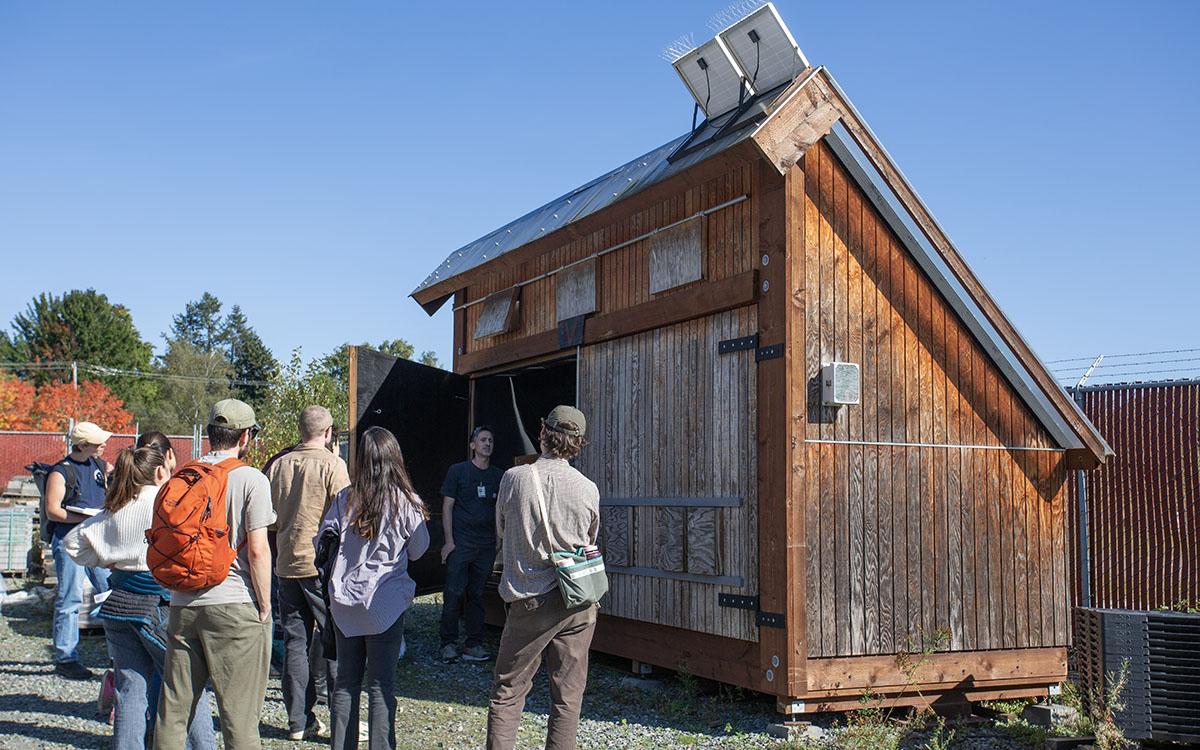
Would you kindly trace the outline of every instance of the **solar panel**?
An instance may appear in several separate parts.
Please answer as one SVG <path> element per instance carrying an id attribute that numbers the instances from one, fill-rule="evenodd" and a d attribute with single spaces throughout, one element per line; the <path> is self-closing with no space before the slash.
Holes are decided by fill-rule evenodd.
<path id="1" fill-rule="evenodd" d="M 741 93 L 745 76 L 720 37 L 716 37 L 690 52 L 686 53 L 672 64 L 705 114 L 710 119 L 735 109 L 742 100 Z M 747 99 L 754 91 L 748 90 L 745 95 Z"/>
<path id="2" fill-rule="evenodd" d="M 772 3 L 768 3 L 719 33 L 717 38 L 723 40 L 725 45 L 756 90 L 765 91 L 792 80 L 803 70 L 808 67 L 808 62 Z"/>

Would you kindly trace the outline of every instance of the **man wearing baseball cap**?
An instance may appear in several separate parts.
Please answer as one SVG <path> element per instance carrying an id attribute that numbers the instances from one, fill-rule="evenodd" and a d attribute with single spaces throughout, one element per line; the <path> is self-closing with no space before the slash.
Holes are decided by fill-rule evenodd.
<path id="1" fill-rule="evenodd" d="M 102 568 L 86 568 L 78 565 L 67 555 L 62 540 L 76 525 L 103 508 L 106 488 L 107 466 L 101 457 L 106 443 L 112 434 L 91 422 L 77 422 L 69 433 L 70 453 L 52 467 L 46 478 L 44 515 L 47 522 L 57 581 L 52 636 L 56 673 L 68 679 L 85 680 L 93 677 L 93 673 L 79 662 L 77 648 L 79 637 L 79 611 L 82 600 L 83 576 L 87 576 L 97 593 L 107 590 L 109 570 Z"/>
<path id="2" fill-rule="evenodd" d="M 496 662 L 487 723 L 487 750 L 512 750 L 526 696 L 545 653 L 552 700 L 546 744 L 547 750 L 574 750 L 588 668 L 588 653 L 596 622 L 597 607 L 593 604 L 568 610 L 558 590 L 555 568 L 548 558 L 551 550 L 572 550 L 595 545 L 599 527 L 599 496 L 597 486 L 569 464 L 585 445 L 586 420 L 582 412 L 571 406 L 559 405 L 543 420 L 539 439 L 541 454 L 534 464 L 515 467 L 503 474 L 496 507 L 496 530 L 503 570 L 498 592 L 509 608 Z M 546 519 L 539 509 L 538 484 L 545 499 Z"/>
<path id="3" fill-rule="evenodd" d="M 256 750 L 260 748 L 259 725 L 268 678 L 271 642 L 271 556 L 267 532 L 276 519 L 268 480 L 259 469 L 243 464 L 229 471 L 226 481 L 226 507 L 230 546 L 239 550 L 226 578 L 212 587 L 190 591 L 172 591 L 163 681 L 154 736 L 155 750 L 184 750 L 187 732 L 197 700 L 210 679 L 217 699 L 224 745 L 229 750 Z M 240 400 L 226 399 L 213 405 L 206 430 L 211 452 L 197 461 L 214 464 L 246 455 L 259 428 L 253 408 Z"/>

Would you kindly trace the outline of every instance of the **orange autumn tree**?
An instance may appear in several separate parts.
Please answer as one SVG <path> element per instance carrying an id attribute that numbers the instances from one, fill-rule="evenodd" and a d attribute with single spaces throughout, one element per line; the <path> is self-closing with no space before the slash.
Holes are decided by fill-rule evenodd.
<path id="1" fill-rule="evenodd" d="M 33 409 L 35 398 L 35 389 L 32 384 L 7 373 L 0 373 L 0 430 L 33 430 Z"/>
<path id="2" fill-rule="evenodd" d="M 79 383 L 78 390 L 70 383 L 47 383 L 37 390 L 32 411 L 32 429 L 46 431 L 65 431 L 68 427 L 70 419 L 93 422 L 108 431 L 120 433 L 132 433 L 134 426 L 134 418 L 124 407 L 124 402 L 99 381 L 90 380 Z"/>

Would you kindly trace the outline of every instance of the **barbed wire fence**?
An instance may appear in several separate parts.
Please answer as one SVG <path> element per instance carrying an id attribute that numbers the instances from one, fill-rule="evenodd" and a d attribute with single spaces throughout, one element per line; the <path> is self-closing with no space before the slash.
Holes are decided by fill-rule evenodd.
<path id="1" fill-rule="evenodd" d="M 1140 382 L 1189 381 L 1200 379 L 1200 348 L 1179 349 L 1115 354 L 1107 354 L 1051 360 L 1045 363 L 1056 380 L 1068 390 L 1088 386 L 1121 385 Z"/>

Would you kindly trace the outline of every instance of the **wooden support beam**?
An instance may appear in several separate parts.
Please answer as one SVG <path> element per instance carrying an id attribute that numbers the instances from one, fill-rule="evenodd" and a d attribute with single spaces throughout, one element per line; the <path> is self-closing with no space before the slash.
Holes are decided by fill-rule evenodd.
<path id="1" fill-rule="evenodd" d="M 751 304 L 757 297 L 757 271 L 749 271 L 711 283 L 694 285 L 635 306 L 586 319 L 584 345 L 593 344 L 683 322 Z M 499 345 L 461 355 L 455 365 L 455 372 L 469 374 L 553 353 L 560 350 L 558 332 L 554 330 L 529 336 Z"/>
<path id="2" fill-rule="evenodd" d="M 762 692 L 773 692 L 775 688 L 765 681 L 757 665 L 759 661 L 759 644 L 661 625 L 602 615 L 599 618 L 592 644 L 594 650 L 674 670 L 685 671 L 692 675 Z M 670 648 L 664 648 L 664 644 L 670 644 Z"/>
<path id="3" fill-rule="evenodd" d="M 989 651 L 952 652 L 913 657 L 924 663 L 915 673 L 916 686 L 962 683 L 966 679 L 978 684 L 996 680 L 1023 680 L 1027 683 L 1040 682 L 1051 684 L 1065 679 L 1067 671 L 1065 648 L 1036 648 Z M 825 693 L 848 694 L 868 688 L 874 691 L 900 687 L 915 681 L 900 668 L 894 655 L 813 659 L 808 662 L 808 693 Z"/>
<path id="4" fill-rule="evenodd" d="M 780 116 L 770 118 L 755 132 L 752 139 L 766 160 L 782 175 L 786 175 L 792 167 L 798 163 L 806 151 L 828 133 L 833 124 L 840 118 L 841 114 L 836 105 L 815 86 L 806 85 L 784 97 L 786 112 L 780 112 Z"/>
<path id="5" fill-rule="evenodd" d="M 784 205 L 786 233 L 784 257 L 779 259 L 784 267 L 784 283 L 780 291 L 787 293 L 782 303 L 785 308 L 785 410 L 786 422 L 782 427 L 785 458 L 785 543 L 786 577 L 789 582 L 787 610 L 787 634 L 790 650 L 788 681 L 790 693 L 795 694 L 806 687 L 808 648 L 806 557 L 807 553 L 806 496 L 807 453 L 805 441 L 807 428 L 806 321 L 805 175 L 801 164 L 791 166 L 785 176 Z"/>
<path id="6" fill-rule="evenodd" d="M 690 187 L 724 175 L 760 157 L 758 150 L 750 141 L 746 140 L 663 181 L 640 190 L 626 198 L 468 271 L 436 283 L 411 295 L 419 304 L 428 305 L 449 295 L 455 290 L 471 286 L 483 276 L 505 269 L 519 266 L 527 262 L 574 240 L 587 238 L 590 234 L 622 221 L 663 201 L 685 192 Z"/>
<path id="7" fill-rule="evenodd" d="M 759 627 L 760 670 L 774 695 L 791 695 L 791 671 L 804 667 L 794 650 L 796 621 L 794 608 L 790 604 L 796 592 L 791 584 L 787 550 L 789 539 L 789 477 L 790 441 L 782 439 L 789 431 L 787 387 L 789 354 L 788 327 L 786 180 L 760 162 L 755 163 L 754 172 L 757 188 L 753 225 L 760 268 L 760 294 L 758 302 L 759 347 L 784 344 L 785 356 L 757 362 L 757 464 L 759 605 L 762 612 L 783 616 L 783 627 Z"/>

